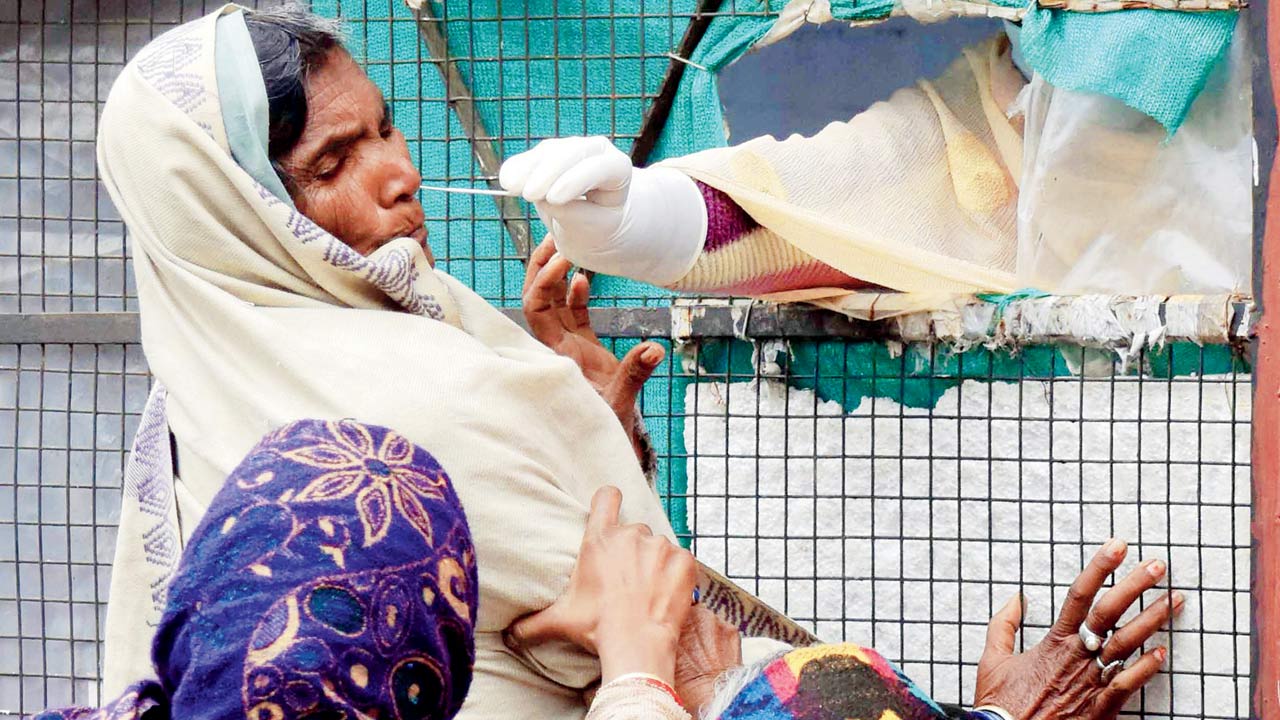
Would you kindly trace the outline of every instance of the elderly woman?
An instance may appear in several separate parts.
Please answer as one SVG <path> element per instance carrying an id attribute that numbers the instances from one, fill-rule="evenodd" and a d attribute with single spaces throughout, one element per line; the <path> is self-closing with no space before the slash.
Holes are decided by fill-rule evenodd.
<path id="1" fill-rule="evenodd" d="M 549 622 L 543 613 L 571 589 L 593 495 L 605 484 L 623 491 L 615 513 L 619 525 L 648 529 L 669 548 L 672 530 L 638 460 L 633 394 L 662 356 L 654 344 L 643 345 L 620 362 L 603 349 L 582 320 L 586 286 L 564 282 L 565 263 L 545 246 L 531 264 L 526 312 L 539 338 L 531 337 L 465 286 L 433 268 L 416 192 L 420 180 L 379 91 L 344 49 L 331 26 L 306 13 L 251 14 L 231 5 L 167 33 L 143 49 L 116 80 L 102 118 L 98 148 L 102 179 L 130 229 L 142 316 L 143 345 L 158 385 L 143 415 L 127 477 L 107 625 L 106 690 L 115 692 L 155 671 L 147 658 L 155 626 L 165 627 L 181 547 L 188 544 L 232 471 L 263 435 L 302 418 L 344 419 L 395 429 L 408 443 L 432 450 L 466 510 L 478 571 L 478 609 L 473 619 L 475 662 L 463 717 L 582 717 L 582 690 L 599 681 L 604 653 L 591 629 L 604 615 Z M 304 488 L 276 488 L 267 469 L 254 478 L 276 502 L 308 507 L 339 501 L 351 506 L 342 531 L 354 548 L 374 548 L 406 524 L 429 540 L 438 529 L 420 485 L 391 481 L 386 471 L 403 460 L 402 444 L 346 437 L 339 447 L 306 455 L 324 474 Z M 1106 688 L 1112 679 L 1081 657 L 1069 664 L 1049 653 L 1040 674 L 1014 673 L 1000 687 L 1007 696 L 1045 693 L 1045 678 L 1072 671 L 1086 688 Z M 653 647 L 624 643 L 649 657 L 673 658 L 679 607 L 687 607 L 688 581 L 683 578 Z M 352 555 L 318 540 L 329 561 L 342 570 Z M 529 624 L 503 635 L 520 618 L 542 618 Z M 274 576 L 272 565 L 252 566 L 251 573 Z M 359 686 L 364 672 L 349 666 L 348 676 Z M 394 629 L 400 614 L 379 616 Z M 1110 629 L 1118 613 L 1093 628 Z"/>
<path id="2" fill-rule="evenodd" d="M 147 653 L 181 549 L 234 467 L 263 434 L 301 418 L 353 419 L 395 429 L 439 458 L 466 508 L 480 572 L 473 692 L 465 712 L 477 717 L 503 717 L 517 700 L 532 717 L 572 717 L 583 713 L 580 691 L 600 675 L 596 656 L 563 643 L 518 655 L 504 645 L 501 633 L 514 619 L 548 606 L 562 591 L 577 554 L 591 495 L 604 483 L 627 493 L 619 516 L 671 539 L 673 532 L 633 450 L 634 426 L 623 426 L 611 405 L 630 411 L 629 368 L 654 366 L 647 345 L 626 366 L 562 325 L 558 345 L 575 359 L 558 356 L 456 280 L 433 269 L 416 194 L 419 178 L 378 90 L 341 46 L 332 26 L 309 14 L 250 15 L 230 6 L 160 36 L 133 59 L 115 83 L 102 116 L 98 148 L 101 177 L 128 226 L 134 251 L 144 350 L 159 387 L 144 413 L 127 477 L 107 621 L 105 691 L 114 693 L 151 672 Z M 369 462 L 391 462 L 379 446 L 375 458 L 328 453 L 317 456 L 332 472 L 304 498 L 354 500 L 360 521 L 349 530 L 365 547 L 380 541 L 397 513 L 428 530 L 430 522 L 414 489 L 365 479 Z"/>

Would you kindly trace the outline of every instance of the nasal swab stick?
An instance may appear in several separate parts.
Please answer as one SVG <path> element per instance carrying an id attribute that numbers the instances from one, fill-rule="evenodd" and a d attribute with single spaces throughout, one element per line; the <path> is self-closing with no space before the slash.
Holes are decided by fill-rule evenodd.
<path id="1" fill-rule="evenodd" d="M 501 197 L 518 198 L 522 196 L 516 192 L 498 189 L 490 189 L 440 186 L 428 185 L 424 184 L 420 186 L 423 190 L 462 194 Z M 580 196 L 576 199 L 584 199 L 584 196 Z"/>
<path id="2" fill-rule="evenodd" d="M 519 197 L 519 193 L 505 190 L 457 187 L 434 186 L 425 184 L 420 187 L 424 190 L 452 193 L 489 196 L 502 197 Z"/>

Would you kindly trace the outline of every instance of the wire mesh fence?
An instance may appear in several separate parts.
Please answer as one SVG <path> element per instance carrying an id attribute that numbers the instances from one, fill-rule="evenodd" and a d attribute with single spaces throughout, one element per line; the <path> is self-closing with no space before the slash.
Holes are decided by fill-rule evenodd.
<path id="1" fill-rule="evenodd" d="M 100 672 L 100 649 L 126 452 L 150 384 L 139 345 L 2 345 L 0 351 L 0 468 L 0 574 L 0 709 L 7 713 L 34 712 L 50 704 L 95 703 Z"/>
<path id="2" fill-rule="evenodd" d="M 1146 357 L 1146 373 L 1080 377 L 1060 366 L 1076 349 L 1031 348 L 1015 357 L 925 349 L 894 358 L 873 343 L 829 343 L 792 352 L 792 363 L 780 368 L 732 342 L 721 354 L 723 364 L 695 374 L 682 407 L 688 460 L 687 523 L 697 556 L 814 628 L 827 642 L 845 639 L 872 644 L 940 699 L 970 700 L 988 618 L 1018 591 L 1025 596 L 1024 648 L 1044 637 L 1073 578 L 1097 547 L 1113 536 L 1132 542 L 1126 570 L 1144 556 L 1170 560 L 1169 584 L 1186 590 L 1190 601 L 1174 631 L 1161 638 L 1170 648 L 1169 672 L 1152 683 L 1131 709 L 1139 717 L 1239 717 L 1248 715 L 1250 526 L 1249 443 L 1250 387 L 1248 375 L 1210 349 L 1179 345 L 1164 357 Z M 1197 367 L 1195 375 L 1170 376 L 1163 364 Z"/>
<path id="3" fill-rule="evenodd" d="M 1043 633 L 1067 586 L 1094 546 L 1113 535 L 1133 541 L 1137 555 L 1170 559 L 1170 583 L 1188 592 L 1188 610 L 1170 635 L 1171 665 L 1132 708 L 1136 716 L 1232 718 L 1249 714 L 1249 374 L 1228 348 L 1181 345 L 1142 357 L 1135 371 L 1080 375 L 1080 350 L 1033 347 L 1016 354 L 914 347 L 897 354 L 882 341 L 750 342 L 701 337 L 672 355 L 645 389 L 642 407 L 661 460 L 660 487 L 674 526 L 700 557 L 831 641 L 845 638 L 876 646 L 943 701 L 969 700 L 986 620 L 1014 591 L 1026 593 L 1029 645 Z M 353 47 L 386 95 L 426 183 L 483 186 L 493 178 L 476 153 L 486 143 L 502 158 L 556 134 L 605 134 L 630 149 L 698 4 L 690 0 L 430 3 L 449 56 L 433 55 L 410 11 L 397 0 L 314 0 L 317 11 L 347 19 Z M 0 336 L 0 715 L 98 700 L 99 650 L 124 461 L 149 382 L 140 345 L 9 344 Z M 0 2 L 0 313 L 136 310 L 123 224 L 96 178 L 93 141 L 100 107 L 124 62 L 153 36 L 221 5 L 195 0 Z M 540 227 L 531 209 L 429 193 L 422 198 L 440 265 L 498 305 L 517 305 L 523 271 L 511 226 L 523 222 L 536 240 Z M 665 305 L 665 291 L 602 276 L 593 285 L 597 305 Z M 713 16 L 767 20 L 778 8 L 744 0 L 725 1 Z M 669 138 L 658 141 L 655 157 L 686 147 Z M 476 111 L 464 122 L 456 109 L 469 101 Z M 639 339 L 607 340 L 621 352 Z M 451 66 L 465 84 L 445 83 Z"/>

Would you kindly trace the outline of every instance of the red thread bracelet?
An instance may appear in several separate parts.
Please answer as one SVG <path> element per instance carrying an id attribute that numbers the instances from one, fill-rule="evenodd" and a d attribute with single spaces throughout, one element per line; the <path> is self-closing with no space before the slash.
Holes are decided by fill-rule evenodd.
<path id="1" fill-rule="evenodd" d="M 638 680 L 650 687 L 661 690 L 671 697 L 670 698 L 683 708 L 684 704 L 672 686 L 657 676 L 648 673 L 636 672 L 623 674 L 610 681 L 607 685 L 611 685 L 628 680 Z"/>

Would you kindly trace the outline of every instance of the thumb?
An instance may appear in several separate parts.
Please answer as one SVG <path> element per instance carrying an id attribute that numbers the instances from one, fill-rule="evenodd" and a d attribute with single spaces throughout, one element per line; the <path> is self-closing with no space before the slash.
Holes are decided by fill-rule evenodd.
<path id="1" fill-rule="evenodd" d="M 553 640 L 565 640 L 585 647 L 585 634 L 574 620 L 574 615 L 562 600 L 558 600 L 543 610 L 519 618 L 509 626 L 503 635 L 504 643 L 514 651 L 535 646 Z"/>
<path id="2" fill-rule="evenodd" d="M 637 396 L 647 381 L 666 355 L 662 346 L 652 342 L 646 342 L 638 345 L 626 354 L 621 361 L 617 370 L 607 389 L 606 399 L 616 413 L 628 410 L 634 405 Z"/>
<path id="3" fill-rule="evenodd" d="M 991 654 L 997 659 L 1007 657 L 1013 654 L 1016 636 L 1022 622 L 1022 596 L 1020 592 L 1013 596 L 993 617 L 988 626 L 987 639 L 984 655 Z"/>

